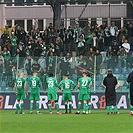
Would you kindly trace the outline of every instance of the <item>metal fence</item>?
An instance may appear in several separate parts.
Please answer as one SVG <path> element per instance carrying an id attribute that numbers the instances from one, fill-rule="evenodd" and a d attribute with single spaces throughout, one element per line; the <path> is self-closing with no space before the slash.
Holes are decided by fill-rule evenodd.
<path id="1" fill-rule="evenodd" d="M 128 91 L 127 86 L 126 80 L 128 75 L 132 70 L 133 60 L 133 56 L 132 52 L 127 56 L 128 55 L 120 56 L 111 56 L 111 57 L 106 55 L 106 52 L 101 52 L 101 54 L 97 55 L 74 57 L 69 56 L 65 57 L 61 57 L 53 56 L 45 57 L 41 56 L 40 58 L 37 58 L 29 56 L 24 58 L 15 57 L 8 60 L 0 60 L 0 92 L 9 92 L 13 91 L 14 82 L 16 78 L 19 74 L 20 72 L 24 72 L 27 85 L 28 87 L 29 85 L 29 80 L 32 75 L 32 72 L 35 70 L 39 71 L 38 74 L 41 80 L 41 84 L 40 91 L 47 91 L 46 82 L 46 78 L 50 73 L 54 73 L 54 74 L 57 79 L 58 83 L 62 80 L 65 73 L 69 74 L 69 78 L 72 79 L 77 85 L 78 78 L 82 76 L 82 70 L 86 69 L 90 74 L 93 80 L 92 85 L 92 92 L 104 92 L 104 88 L 102 86 L 102 82 L 104 78 L 107 74 L 107 69 L 112 69 L 114 74 L 117 78 L 121 85 L 119 89 L 117 91 L 122 92 L 120 91 L 124 92 Z M 74 91 L 78 91 L 78 88 L 75 88 Z"/>

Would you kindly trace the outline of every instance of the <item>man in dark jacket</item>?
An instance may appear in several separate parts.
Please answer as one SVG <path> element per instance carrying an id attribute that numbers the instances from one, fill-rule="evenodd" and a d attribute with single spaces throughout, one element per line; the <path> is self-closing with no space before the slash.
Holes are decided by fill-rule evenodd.
<path id="1" fill-rule="evenodd" d="M 133 71 L 128 75 L 127 82 L 129 83 L 130 89 L 129 93 L 130 95 L 129 94 L 130 106 L 130 115 L 133 115 Z"/>
<path id="2" fill-rule="evenodd" d="M 103 86 L 105 89 L 105 94 L 106 106 L 107 112 L 108 110 L 107 114 L 111 114 L 112 110 L 112 106 L 114 106 L 114 114 L 117 114 L 118 113 L 118 109 L 116 103 L 116 91 L 115 91 L 120 85 L 117 80 L 115 76 L 113 75 L 112 70 L 108 70 L 108 74 L 107 75 L 104 79 L 103 82 Z"/>

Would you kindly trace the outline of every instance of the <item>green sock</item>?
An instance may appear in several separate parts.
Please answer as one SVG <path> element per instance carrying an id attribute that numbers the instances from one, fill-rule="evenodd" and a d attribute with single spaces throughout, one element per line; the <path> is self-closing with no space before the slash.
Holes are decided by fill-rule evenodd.
<path id="1" fill-rule="evenodd" d="M 87 113 L 89 109 L 89 105 L 87 104 L 86 104 L 86 111 Z"/>
<path id="2" fill-rule="evenodd" d="M 116 106 L 114 106 L 114 112 L 118 112 L 118 107 Z"/>
<path id="3" fill-rule="evenodd" d="M 36 111 L 39 111 L 39 102 L 37 100 L 36 105 Z"/>
<path id="4" fill-rule="evenodd" d="M 24 105 L 23 101 L 20 105 L 20 112 L 24 111 L 23 110 Z"/>
<path id="5" fill-rule="evenodd" d="M 30 102 L 30 112 L 32 112 L 33 106 L 33 102 Z"/>
<path id="6" fill-rule="evenodd" d="M 109 106 L 109 112 L 112 112 L 112 106 Z"/>
<path id="7" fill-rule="evenodd" d="M 84 102 L 83 107 L 83 111 L 86 111 L 86 104 L 88 103 Z"/>
<path id="8" fill-rule="evenodd" d="M 69 106 L 69 112 L 73 111 L 72 110 L 72 103 L 70 101 Z"/>
<path id="9" fill-rule="evenodd" d="M 59 105 L 57 101 L 56 103 L 56 107 L 57 113 L 59 110 Z"/>
<path id="10" fill-rule="evenodd" d="M 130 110 L 133 111 L 133 107 L 130 103 Z"/>
<path id="11" fill-rule="evenodd" d="M 110 112 L 110 106 L 106 106 L 107 112 Z"/>
<path id="12" fill-rule="evenodd" d="M 80 111 L 81 107 L 81 103 L 78 103 L 78 111 Z"/>
<path id="13" fill-rule="evenodd" d="M 48 104 L 48 108 L 50 112 L 52 112 L 51 105 L 52 104 Z"/>
<path id="14" fill-rule="evenodd" d="M 67 113 L 67 103 L 65 103 L 65 109 Z"/>
<path id="15" fill-rule="evenodd" d="M 88 103 L 88 110 L 91 110 L 91 103 Z"/>
<path id="16" fill-rule="evenodd" d="M 19 103 L 16 103 L 16 112 L 18 112 L 19 107 Z"/>

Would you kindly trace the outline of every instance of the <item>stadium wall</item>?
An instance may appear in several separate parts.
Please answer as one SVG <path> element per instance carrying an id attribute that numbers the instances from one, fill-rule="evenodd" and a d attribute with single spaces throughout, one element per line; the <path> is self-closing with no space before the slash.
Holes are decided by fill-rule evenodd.
<path id="1" fill-rule="evenodd" d="M 4 110 L 5 109 L 10 110 L 8 109 L 12 110 L 15 109 L 16 105 L 16 97 L 15 93 L 0 93 L 0 110 Z M 106 106 L 104 93 L 92 93 L 91 97 L 92 109 L 105 109 Z M 118 109 L 129 109 L 128 94 L 126 93 L 117 93 L 117 101 Z M 40 106 L 39 104 L 40 109 L 48 109 L 47 102 L 48 104 L 47 95 L 46 93 L 41 93 L 40 96 Z M 73 99 L 73 109 L 77 109 L 77 103 L 78 93 L 74 92 L 72 97 Z M 64 109 L 65 108 L 64 104 L 62 100 L 62 93 L 58 93 L 58 100 L 60 109 Z M 25 109 L 29 109 L 30 105 L 29 99 L 29 95 L 28 95 L 25 101 L 24 108 Z M 53 110 L 55 108 L 55 104 L 53 102 L 52 106 Z M 35 104 L 34 107 L 35 109 Z"/>

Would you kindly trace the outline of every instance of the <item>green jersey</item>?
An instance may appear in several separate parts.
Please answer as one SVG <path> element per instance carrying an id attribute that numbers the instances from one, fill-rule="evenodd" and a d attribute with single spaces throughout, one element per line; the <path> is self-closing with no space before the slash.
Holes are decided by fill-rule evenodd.
<path id="1" fill-rule="evenodd" d="M 9 39 L 11 39 L 11 42 L 12 46 L 17 46 L 17 42 L 18 38 L 15 36 L 13 36 Z"/>
<path id="2" fill-rule="evenodd" d="M 24 94 L 25 92 L 25 90 L 24 86 L 26 82 L 27 81 L 23 78 L 19 78 L 21 77 L 17 78 L 15 82 L 17 90 L 17 93 L 20 94 Z"/>
<path id="3" fill-rule="evenodd" d="M 40 78 L 36 76 L 32 76 L 30 79 L 30 85 L 31 93 L 39 93 L 40 82 Z"/>
<path id="4" fill-rule="evenodd" d="M 88 85 L 90 84 L 91 80 L 91 78 L 85 77 L 81 77 L 83 78 L 79 78 L 78 83 L 79 85 L 80 83 L 80 92 L 83 94 L 87 94 L 88 90 Z"/>
<path id="5" fill-rule="evenodd" d="M 61 81 L 59 85 L 61 87 L 62 85 L 63 89 L 63 93 L 71 93 L 72 86 L 74 89 L 76 86 L 76 85 L 72 80 L 68 79 L 65 79 Z"/>
<path id="6" fill-rule="evenodd" d="M 58 84 L 56 78 L 52 77 L 48 77 L 50 78 L 46 78 L 47 88 L 48 86 L 48 93 L 56 93 L 56 87 L 58 87 Z"/>

